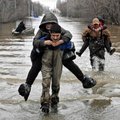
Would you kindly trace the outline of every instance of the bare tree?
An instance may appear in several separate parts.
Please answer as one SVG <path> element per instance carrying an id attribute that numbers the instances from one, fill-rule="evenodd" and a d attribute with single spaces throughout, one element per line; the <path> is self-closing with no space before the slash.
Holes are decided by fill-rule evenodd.
<path id="1" fill-rule="evenodd" d="M 7 22 L 19 19 L 21 19 L 27 16 L 30 16 L 32 5 L 31 7 L 32 3 L 31 0 L 0 0 L 0 22 Z M 37 15 L 41 15 L 42 13 L 42 6 L 39 4 L 34 4 L 34 10 Z"/>
<path id="2" fill-rule="evenodd" d="M 60 3 L 59 7 L 61 11 L 62 15 L 64 15 L 70 17 L 74 17 L 81 18 L 79 17 L 90 19 L 97 16 L 101 16 L 105 18 L 107 20 L 105 21 L 110 21 L 112 23 L 116 24 L 120 24 L 120 0 L 67 0 L 65 1 L 63 2 L 65 3 L 59 2 L 59 5 Z M 65 8 L 66 7 L 68 8 Z"/>
<path id="3" fill-rule="evenodd" d="M 34 2 L 36 3 L 32 3 L 32 5 L 33 9 L 32 7 L 33 16 L 38 16 L 42 15 L 43 11 L 43 7 L 42 6 L 39 2 Z"/>

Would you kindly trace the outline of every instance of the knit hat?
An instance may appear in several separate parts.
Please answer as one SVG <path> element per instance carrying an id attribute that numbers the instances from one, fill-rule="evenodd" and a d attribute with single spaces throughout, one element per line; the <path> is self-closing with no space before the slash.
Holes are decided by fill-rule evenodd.
<path id="1" fill-rule="evenodd" d="M 53 24 L 50 31 L 52 33 L 61 33 L 61 27 L 57 24 Z"/>
<path id="2" fill-rule="evenodd" d="M 98 18 L 94 18 L 92 21 L 92 23 L 93 25 L 98 24 L 99 26 L 100 22 Z"/>

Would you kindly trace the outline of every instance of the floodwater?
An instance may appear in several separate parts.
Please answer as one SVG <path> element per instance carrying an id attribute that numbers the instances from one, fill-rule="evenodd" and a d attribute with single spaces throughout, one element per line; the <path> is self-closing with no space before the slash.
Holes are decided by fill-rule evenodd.
<path id="1" fill-rule="evenodd" d="M 13 36 L 11 33 L 12 29 L 20 22 L 18 21 L 16 22 L 4 24 L 0 24 L 0 120 L 119 120 L 120 116 L 120 63 L 120 54 L 117 52 L 111 56 L 106 52 L 105 68 L 105 72 L 92 71 L 90 64 L 89 57 L 89 49 L 86 50 L 81 57 L 77 56 L 76 60 L 74 60 L 83 72 L 83 73 L 88 75 L 97 80 L 97 84 L 94 88 L 90 89 L 83 89 L 81 82 L 77 80 L 77 79 L 70 71 L 63 67 L 63 72 L 61 80 L 60 101 L 58 108 L 58 112 L 56 113 L 52 111 L 47 116 L 42 113 L 40 109 L 41 82 L 41 72 L 38 76 L 34 84 L 33 84 L 30 96 L 26 103 L 21 96 L 20 97 L 17 90 L 20 84 L 25 82 L 28 72 L 31 66 L 30 56 L 30 52 L 32 48 L 32 42 L 34 35 L 29 36 L 25 35 Z M 81 38 L 81 34 L 83 30 L 87 24 L 83 22 L 76 21 L 65 18 L 58 17 L 60 25 L 71 32 L 73 36 L 72 42 L 73 40 L 75 42 L 76 50 L 80 49 L 83 43 Z M 112 33 L 112 37 L 113 45 L 119 50 L 119 45 L 118 47 L 120 36 L 120 27 L 114 26 L 109 26 Z M 25 21 L 27 25 L 32 25 L 35 29 L 35 33 L 37 32 L 41 19 L 41 17 L 37 18 L 30 18 Z"/>

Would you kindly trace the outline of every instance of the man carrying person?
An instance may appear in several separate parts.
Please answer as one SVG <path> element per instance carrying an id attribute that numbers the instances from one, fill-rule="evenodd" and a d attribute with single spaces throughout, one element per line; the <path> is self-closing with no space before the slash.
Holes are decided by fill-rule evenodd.
<path id="1" fill-rule="evenodd" d="M 37 33 L 33 41 L 33 48 L 31 54 L 32 67 L 31 68 L 28 74 L 25 84 L 21 84 L 18 90 L 20 95 L 24 97 L 25 101 L 27 100 L 31 90 L 31 87 L 36 78 L 38 74 L 41 70 L 42 64 L 42 56 L 44 51 L 44 49 L 42 53 L 40 47 L 41 41 L 46 40 L 46 36 L 49 35 L 52 25 L 57 24 L 58 24 L 58 21 L 56 17 L 53 13 L 46 13 L 43 18 L 39 27 L 40 28 Z M 83 74 L 79 67 L 75 64 L 73 60 L 62 60 L 63 65 L 71 71 L 82 83 L 84 88 L 91 88 L 96 85 L 96 81 L 89 77 Z M 62 28 L 61 29 L 61 40 L 59 40 L 59 44 L 63 44 L 69 42 L 71 40 L 72 36 L 72 34 L 68 31 Z"/>

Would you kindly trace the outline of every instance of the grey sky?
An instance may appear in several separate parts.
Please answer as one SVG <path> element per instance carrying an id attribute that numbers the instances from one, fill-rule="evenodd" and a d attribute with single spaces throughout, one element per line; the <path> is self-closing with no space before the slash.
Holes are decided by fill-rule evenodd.
<path id="1" fill-rule="evenodd" d="M 56 7 L 56 1 L 58 0 L 32 0 L 33 2 L 37 2 L 36 1 L 41 3 L 42 4 L 51 8 L 51 9 Z"/>

